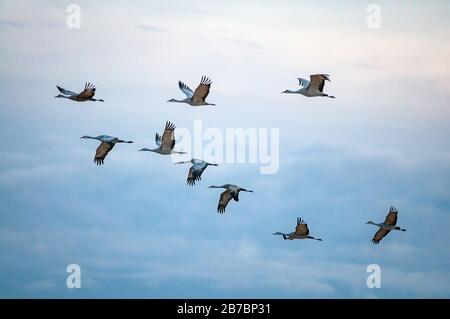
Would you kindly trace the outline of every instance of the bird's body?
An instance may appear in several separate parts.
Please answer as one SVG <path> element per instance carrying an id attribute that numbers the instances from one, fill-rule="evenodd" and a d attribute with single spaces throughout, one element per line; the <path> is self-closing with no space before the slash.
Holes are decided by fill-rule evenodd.
<path id="1" fill-rule="evenodd" d="M 330 81 L 329 75 L 323 74 L 315 74 L 310 76 L 310 81 L 302 78 L 298 78 L 299 84 L 301 88 L 297 90 L 286 90 L 281 93 L 299 94 L 303 95 L 307 97 L 313 97 L 320 96 L 324 97 L 335 98 L 334 96 L 323 93 L 323 89 L 324 87 L 325 81 Z"/>
<path id="2" fill-rule="evenodd" d="M 133 141 L 127 141 L 119 139 L 119 138 L 106 135 L 100 135 L 95 137 L 84 135 L 86 136 L 84 136 L 80 138 L 87 139 L 93 139 L 97 140 L 101 142 L 99 146 L 96 151 L 96 154 L 93 161 L 98 165 L 102 165 L 104 162 L 104 160 L 107 155 L 114 147 L 116 143 L 133 143 Z"/>
<path id="3" fill-rule="evenodd" d="M 235 201 L 239 201 L 239 195 L 240 191 L 249 192 L 253 192 L 252 190 L 248 190 L 239 186 L 232 184 L 225 184 L 221 186 L 211 186 L 208 188 L 223 188 L 226 190 L 225 191 L 221 193 L 218 205 L 217 212 L 223 214 L 225 211 L 225 209 L 228 203 L 231 199 L 234 199 Z"/>
<path id="4" fill-rule="evenodd" d="M 200 160 L 196 159 L 192 159 L 189 161 L 182 161 L 175 163 L 177 164 L 190 163 L 194 164 L 190 167 L 187 179 L 187 185 L 191 186 L 195 185 L 195 182 L 201 180 L 201 176 L 207 166 L 219 166 L 216 164 L 210 163 Z"/>
<path id="5" fill-rule="evenodd" d="M 64 98 L 79 102 L 91 101 L 95 101 L 104 102 L 104 100 L 102 99 L 97 99 L 93 98 L 95 94 L 96 89 L 95 86 L 88 82 L 89 83 L 85 83 L 85 87 L 83 91 L 79 93 L 76 93 L 65 89 L 57 85 L 57 89 L 62 93 L 54 97 L 56 98 Z"/>
<path id="6" fill-rule="evenodd" d="M 297 223 L 296 228 L 294 232 L 288 233 L 277 232 L 272 235 L 280 235 L 282 236 L 284 240 L 305 239 L 310 239 L 315 240 L 322 241 L 322 239 L 313 237 L 314 236 L 309 236 L 309 231 L 308 224 L 305 223 L 301 218 L 297 218 Z"/>
<path id="7" fill-rule="evenodd" d="M 403 229 L 397 226 L 396 225 L 398 217 L 398 211 L 395 207 L 391 206 L 388 214 L 386 217 L 385 221 L 382 223 L 375 223 L 371 221 L 370 221 L 366 223 L 369 224 L 374 225 L 379 227 L 379 229 L 375 234 L 372 240 L 373 244 L 379 244 L 379 243 L 391 230 L 395 230 L 406 231 L 406 229 Z"/>
<path id="8" fill-rule="evenodd" d="M 143 148 L 138 151 L 145 151 L 154 152 L 162 155 L 179 154 L 187 154 L 184 152 L 179 152 L 174 150 L 175 142 L 174 129 L 175 131 L 175 125 L 167 120 L 163 135 L 161 136 L 156 132 L 155 139 L 155 143 L 159 146 L 154 149 Z"/>
<path id="9" fill-rule="evenodd" d="M 215 106 L 215 104 L 209 103 L 205 101 L 205 100 L 209 93 L 210 87 L 212 83 L 210 79 L 206 76 L 202 76 L 201 81 L 197 88 L 196 88 L 195 92 L 190 89 L 187 85 L 180 81 L 179 82 L 179 88 L 186 96 L 186 98 L 181 100 L 175 99 L 171 99 L 166 102 L 186 103 L 192 106 L 199 106 L 208 105 Z"/>

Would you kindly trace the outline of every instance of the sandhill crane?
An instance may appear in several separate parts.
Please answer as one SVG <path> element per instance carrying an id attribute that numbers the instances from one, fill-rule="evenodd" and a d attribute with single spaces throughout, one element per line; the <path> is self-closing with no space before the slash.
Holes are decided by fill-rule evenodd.
<path id="1" fill-rule="evenodd" d="M 315 74 L 310 76 L 310 81 L 302 78 L 298 78 L 299 84 L 301 88 L 295 91 L 290 90 L 286 90 L 281 93 L 286 93 L 301 94 L 308 97 L 325 96 L 323 97 L 335 98 L 335 96 L 325 94 L 323 91 L 325 81 L 330 81 L 329 75 L 323 74 Z"/>
<path id="2" fill-rule="evenodd" d="M 107 155 L 113 148 L 116 143 L 133 143 L 133 141 L 127 141 L 116 138 L 118 137 L 113 137 L 106 135 L 102 135 L 95 137 L 93 137 L 85 135 L 79 138 L 86 139 L 93 139 L 101 141 L 101 143 L 97 149 L 96 154 L 93 161 L 98 165 L 102 165 L 104 162 L 104 160 Z"/>
<path id="3" fill-rule="evenodd" d="M 190 167 L 187 179 L 187 185 L 191 186 L 195 185 L 195 182 L 201 180 L 201 176 L 203 172 L 206 168 L 208 166 L 218 166 L 218 164 L 209 163 L 201 160 L 196 159 L 192 159 L 189 161 L 181 161 L 174 163 L 177 164 L 191 163 L 194 164 Z"/>
<path id="4" fill-rule="evenodd" d="M 143 148 L 138 151 L 145 151 L 154 152 L 162 155 L 179 154 L 186 154 L 186 152 L 182 152 L 174 151 L 173 149 L 175 145 L 175 140 L 174 133 L 175 125 L 169 121 L 167 121 L 165 127 L 164 133 L 163 133 L 162 137 L 156 132 L 155 139 L 155 143 L 160 146 L 154 149 Z"/>
<path id="5" fill-rule="evenodd" d="M 95 101 L 104 102 L 104 100 L 102 99 L 97 99 L 93 98 L 95 94 L 96 89 L 94 85 L 88 82 L 87 82 L 83 91 L 79 93 L 76 93 L 65 89 L 59 86 L 56 86 L 57 88 L 62 94 L 55 96 L 55 98 L 65 98 L 73 100 L 79 102 L 91 101 Z"/>
<path id="6" fill-rule="evenodd" d="M 252 190 L 248 190 L 236 185 L 230 184 L 225 184 L 221 186 L 209 186 L 209 188 L 225 188 L 225 191 L 221 193 L 218 205 L 217 212 L 223 214 L 225 211 L 225 209 L 228 203 L 231 199 L 234 199 L 235 201 L 239 201 L 239 191 L 250 192 L 254 193 L 253 192 Z"/>
<path id="7" fill-rule="evenodd" d="M 215 104 L 209 103 L 205 101 L 206 97 L 208 96 L 211 84 L 211 80 L 207 76 L 202 76 L 200 83 L 194 92 L 185 84 L 179 80 L 179 87 L 182 92 L 187 96 L 184 100 L 171 99 L 166 102 L 171 102 L 186 103 L 192 106 L 197 106 L 208 105 L 215 106 Z"/>
<path id="8" fill-rule="evenodd" d="M 280 235 L 282 236 L 284 240 L 305 239 L 311 239 L 315 240 L 322 241 L 322 239 L 309 236 L 309 232 L 308 225 L 301 218 L 297 218 L 297 223 L 295 231 L 287 234 L 286 233 L 278 232 L 277 232 L 272 235 Z"/>
<path id="9" fill-rule="evenodd" d="M 375 223 L 371 221 L 370 221 L 365 224 L 370 224 L 378 226 L 380 228 L 375 234 L 372 240 L 373 244 L 379 244 L 383 237 L 385 237 L 391 230 L 395 230 L 406 231 L 406 229 L 403 229 L 397 226 L 396 225 L 398 217 L 398 211 L 395 207 L 391 206 L 389 211 L 384 222 L 382 223 Z"/>

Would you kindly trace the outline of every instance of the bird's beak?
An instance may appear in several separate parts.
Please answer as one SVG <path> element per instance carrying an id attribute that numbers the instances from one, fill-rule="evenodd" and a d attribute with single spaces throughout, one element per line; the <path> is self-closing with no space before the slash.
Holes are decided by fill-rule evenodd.
<path id="1" fill-rule="evenodd" d="M 140 149 L 137 151 L 144 151 L 144 149 Z"/>

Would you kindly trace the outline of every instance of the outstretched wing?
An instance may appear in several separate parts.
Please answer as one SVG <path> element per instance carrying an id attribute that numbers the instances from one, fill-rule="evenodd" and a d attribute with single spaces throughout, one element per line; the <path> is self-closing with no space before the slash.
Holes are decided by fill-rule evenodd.
<path id="1" fill-rule="evenodd" d="M 201 81 L 199 85 L 196 89 L 194 93 L 192 98 L 194 103 L 199 103 L 204 102 L 209 93 L 210 87 L 212 82 L 211 81 L 208 77 L 204 76 L 202 76 Z"/>
<path id="2" fill-rule="evenodd" d="M 384 223 L 386 226 L 389 225 L 395 226 L 397 222 L 397 215 L 398 211 L 395 207 L 391 206 L 389 211 L 388 215 L 387 215 Z"/>
<path id="3" fill-rule="evenodd" d="M 302 87 L 306 87 L 308 86 L 310 82 L 308 80 L 301 78 L 297 78 L 299 82 L 299 85 Z"/>
<path id="4" fill-rule="evenodd" d="M 159 146 L 161 146 L 162 138 L 158 133 L 156 133 L 155 138 L 155 143 Z"/>
<path id="5" fill-rule="evenodd" d="M 375 233 L 375 234 L 372 240 L 373 243 L 375 244 L 379 244 L 379 242 L 391 231 L 387 228 L 383 228 L 385 227 L 381 228 Z"/>
<path id="6" fill-rule="evenodd" d="M 295 230 L 295 234 L 298 235 L 303 235 L 305 236 L 309 234 L 309 231 L 308 226 L 301 218 L 297 218 L 297 225 Z"/>
<path id="7" fill-rule="evenodd" d="M 187 179 L 187 183 L 190 187 L 191 186 L 195 185 L 195 182 L 201 180 L 201 176 L 203 172 L 206 168 L 206 165 L 205 165 L 201 167 L 197 167 L 194 165 L 190 167 Z"/>
<path id="8" fill-rule="evenodd" d="M 323 92 L 323 91 L 325 80 L 328 80 L 329 82 L 329 76 L 325 74 L 313 74 L 315 75 L 310 75 L 310 84 L 308 89 L 311 90 L 316 91 Z"/>
<path id="9" fill-rule="evenodd" d="M 191 98 L 194 94 L 194 93 L 187 85 L 180 81 L 179 82 L 179 87 L 182 92 L 189 98 Z"/>
<path id="10" fill-rule="evenodd" d="M 225 190 L 225 191 L 221 193 L 218 205 L 217 212 L 223 214 L 225 211 L 225 209 L 227 205 L 232 198 L 232 197 L 231 193 L 227 190 Z"/>
<path id="11" fill-rule="evenodd" d="M 114 143 L 102 142 L 99 146 L 96 151 L 96 154 L 94 158 L 94 162 L 98 165 L 102 165 L 104 162 L 104 160 L 107 155 L 113 148 L 115 144 Z"/>
<path id="12" fill-rule="evenodd" d="M 85 85 L 85 89 L 77 96 L 81 99 L 88 99 L 92 98 L 95 94 L 95 91 L 96 89 L 94 85 L 88 82 Z"/>
<path id="13" fill-rule="evenodd" d="M 166 124 L 164 132 L 162 136 L 161 142 L 161 146 L 162 150 L 167 151 L 171 151 L 174 147 L 175 143 L 175 139 L 174 134 L 175 125 L 169 121 L 167 121 Z"/>
<path id="14" fill-rule="evenodd" d="M 65 95 L 72 96 L 74 96 L 78 94 L 69 90 L 67 90 L 59 86 L 56 86 L 59 91 L 60 92 Z"/>

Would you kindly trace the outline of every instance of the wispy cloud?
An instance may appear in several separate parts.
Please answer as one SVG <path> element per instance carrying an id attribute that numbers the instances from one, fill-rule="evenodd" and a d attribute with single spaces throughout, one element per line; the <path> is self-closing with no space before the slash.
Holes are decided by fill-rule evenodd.
<path id="1" fill-rule="evenodd" d="M 25 26 L 25 23 L 23 22 L 7 20 L 4 20 L 0 19 L 0 28 L 21 28 Z"/>
<path id="2" fill-rule="evenodd" d="M 242 38 L 226 36 L 220 36 L 219 38 L 224 41 L 240 45 L 258 49 L 262 49 L 263 47 L 263 45 L 255 41 L 250 40 Z"/>
<path id="3" fill-rule="evenodd" d="M 149 25 L 141 24 L 136 26 L 138 29 L 146 32 L 163 33 L 167 33 L 168 31 L 168 29 L 155 26 Z"/>
<path id="4" fill-rule="evenodd" d="M 355 5 L 312 4 L 304 11 L 272 3 L 248 3 L 237 13 L 229 3 L 209 2 L 200 11 L 184 10 L 182 5 L 144 2 L 137 5 L 116 2 L 107 7 L 90 1 L 82 5 L 82 28 L 73 31 L 65 26 L 65 6 L 10 1 L 0 23 L 0 36 L 5 48 L 1 58 L 0 157 L 0 297 L 26 296 L 137 297 L 450 297 L 450 232 L 450 151 L 448 117 L 448 43 L 435 34 L 417 33 L 407 28 L 412 14 L 394 15 L 407 7 L 415 16 L 433 16 L 427 5 L 384 4 L 396 19 L 383 16 L 383 29 L 368 32 L 364 19 L 365 9 Z M 262 177 L 252 165 L 223 165 L 205 172 L 200 183 L 192 188 L 185 186 L 188 167 L 174 165 L 169 158 L 136 151 L 154 144 L 153 135 L 170 119 L 179 128 L 191 128 L 195 118 L 202 118 L 205 127 L 280 127 L 280 169 L 277 174 Z M 205 73 L 215 80 L 210 93 L 220 107 L 209 110 L 165 103 L 175 93 L 178 78 L 194 84 Z M 339 98 L 334 100 L 281 95 L 280 88 L 316 71 L 331 73 L 333 80 L 324 87 Z M 108 102 L 84 104 L 54 99 L 55 81 L 75 88 L 87 78 L 95 80 L 100 94 Z M 135 144 L 115 146 L 101 168 L 92 163 L 98 142 L 79 140 L 80 135 L 108 134 L 134 140 Z M 382 222 L 391 204 L 399 208 L 399 224 L 409 231 L 391 233 L 376 247 L 370 241 L 376 229 L 365 224 L 370 219 Z M 236 183 L 256 191 L 230 203 L 224 216 L 216 213 L 219 193 L 206 188 L 215 183 Z M 298 216 L 310 224 L 311 233 L 325 241 L 285 241 L 272 235 L 276 231 L 291 231 Z M 82 270 L 82 289 L 70 292 L 65 285 L 65 266 L 77 262 Z M 382 268 L 382 290 L 370 290 L 365 286 L 367 264 L 378 263 Z M 431 29 L 435 20 L 443 26 L 448 24 L 443 13 L 426 24 Z M 361 19 L 348 19 L 348 8 L 360 14 Z M 427 78 L 442 83 L 441 91 Z M 389 25 L 401 23 L 402 28 L 392 30 Z M 26 32 L 20 30 L 22 18 Z"/>

